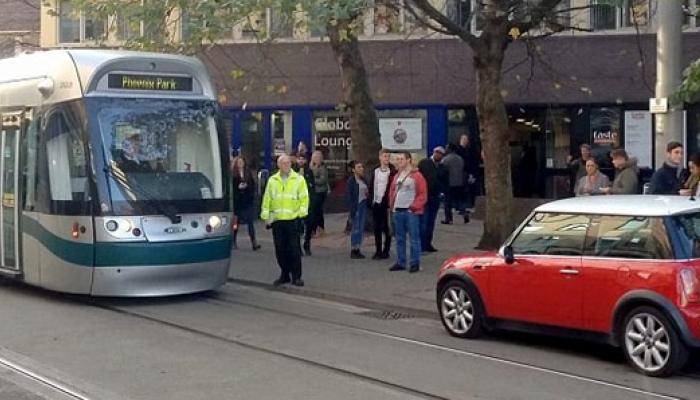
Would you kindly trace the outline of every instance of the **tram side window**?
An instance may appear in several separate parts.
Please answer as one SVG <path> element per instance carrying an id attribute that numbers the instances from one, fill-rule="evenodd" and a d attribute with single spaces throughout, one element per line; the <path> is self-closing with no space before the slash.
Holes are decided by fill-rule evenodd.
<path id="1" fill-rule="evenodd" d="M 77 127 L 73 125 L 63 112 L 55 112 L 48 117 L 43 133 L 46 162 L 48 169 L 48 177 L 51 199 L 55 201 L 78 201 L 87 200 L 88 183 L 85 152 L 83 143 L 79 136 Z"/>

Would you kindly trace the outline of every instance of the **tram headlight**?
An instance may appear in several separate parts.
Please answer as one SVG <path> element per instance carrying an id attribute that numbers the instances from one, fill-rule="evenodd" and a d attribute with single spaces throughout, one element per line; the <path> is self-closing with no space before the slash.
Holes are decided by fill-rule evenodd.
<path id="1" fill-rule="evenodd" d="M 119 228 L 119 224 L 115 221 L 114 220 L 110 220 L 105 223 L 105 228 L 110 232 L 114 232 Z"/>
<path id="2" fill-rule="evenodd" d="M 221 227 L 222 223 L 222 221 L 220 217 L 215 215 L 209 218 L 209 224 L 213 229 L 217 229 Z"/>
<path id="3" fill-rule="evenodd" d="M 126 219 L 124 220 L 123 220 L 121 226 L 120 224 L 121 229 L 120 230 L 125 233 L 130 233 L 133 228 L 132 222 Z"/>

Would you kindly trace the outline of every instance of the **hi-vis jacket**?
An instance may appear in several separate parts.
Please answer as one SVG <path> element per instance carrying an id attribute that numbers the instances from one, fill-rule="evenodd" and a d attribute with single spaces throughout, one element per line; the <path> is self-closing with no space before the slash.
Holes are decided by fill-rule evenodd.
<path id="1" fill-rule="evenodd" d="M 280 220 L 292 220 L 306 217 L 308 213 L 309 199 L 307 186 L 304 177 L 290 169 L 288 179 L 284 182 L 279 171 L 269 178 L 262 202 L 261 213 L 261 219 L 272 222 Z"/>

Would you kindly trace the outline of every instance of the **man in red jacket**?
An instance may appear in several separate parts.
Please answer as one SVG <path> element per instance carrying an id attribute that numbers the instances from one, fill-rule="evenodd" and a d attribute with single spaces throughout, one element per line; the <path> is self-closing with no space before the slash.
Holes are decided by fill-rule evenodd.
<path id="1" fill-rule="evenodd" d="M 413 168 L 411 153 L 403 152 L 397 156 L 398 166 L 398 171 L 391 184 L 389 200 L 391 209 L 394 214 L 394 222 L 398 261 L 391 267 L 390 271 L 406 270 L 406 233 L 410 238 L 410 274 L 420 271 L 421 238 L 420 240 L 420 217 L 423 213 L 427 199 L 427 185 L 425 179 L 418 170 Z"/>

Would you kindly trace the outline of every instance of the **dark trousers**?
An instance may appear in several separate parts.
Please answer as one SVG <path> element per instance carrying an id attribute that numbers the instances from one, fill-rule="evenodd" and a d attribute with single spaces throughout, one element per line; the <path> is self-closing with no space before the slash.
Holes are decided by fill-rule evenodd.
<path id="1" fill-rule="evenodd" d="M 304 244 L 310 243 L 311 237 L 316 231 L 318 227 L 324 228 L 324 220 L 323 209 L 327 193 L 314 193 L 310 199 L 309 212 L 304 221 L 305 225 Z"/>
<path id="2" fill-rule="evenodd" d="M 275 249 L 275 254 L 279 266 L 281 270 L 281 274 L 280 278 L 284 280 L 293 280 L 300 279 L 302 274 L 301 252 L 299 228 L 299 220 L 278 221 L 273 222 L 272 227 L 273 238 Z"/>
<path id="3" fill-rule="evenodd" d="M 445 221 L 453 221 L 452 211 L 454 207 L 461 213 L 463 213 L 465 208 L 464 201 L 464 187 L 460 186 L 456 186 L 454 187 L 450 187 L 445 200 Z"/>
<path id="4" fill-rule="evenodd" d="M 427 201 L 424 212 L 421 216 L 421 222 L 420 226 L 421 230 L 421 240 L 422 250 L 426 250 L 432 247 L 432 243 L 435 224 L 440 204 L 440 198 L 437 196 L 430 196 Z"/>
<path id="5" fill-rule="evenodd" d="M 373 203 L 372 207 L 374 230 L 376 252 L 379 253 L 389 254 L 391 243 L 391 235 L 388 214 L 388 207 L 380 204 Z M 382 235 L 384 235 L 384 241 L 382 241 Z"/>

